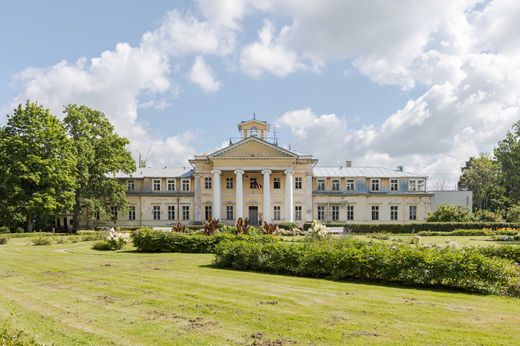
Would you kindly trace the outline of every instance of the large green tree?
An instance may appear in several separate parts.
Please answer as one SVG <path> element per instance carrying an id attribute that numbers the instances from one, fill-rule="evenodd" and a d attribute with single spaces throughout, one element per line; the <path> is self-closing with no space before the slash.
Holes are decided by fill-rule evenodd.
<path id="1" fill-rule="evenodd" d="M 474 210 L 490 210 L 495 211 L 503 209 L 506 199 L 504 195 L 505 190 L 502 184 L 502 171 L 499 163 L 486 154 L 482 154 L 479 156 L 470 158 L 462 169 L 462 174 L 458 183 L 459 190 L 468 190 L 473 192 L 473 206 Z"/>
<path id="2" fill-rule="evenodd" d="M 95 213 L 109 214 L 112 207 L 124 210 L 127 206 L 126 187 L 113 178 L 116 172 L 122 172 L 130 173 L 135 170 L 135 162 L 127 148 L 129 140 L 116 134 L 113 126 L 103 113 L 85 106 L 67 105 L 64 111 L 65 115 L 64 122 L 73 143 L 73 149 L 76 156 L 75 177 L 78 184 L 75 193 L 73 213 L 73 229 L 78 230 L 81 216 L 86 220 L 87 226 Z"/>
<path id="3" fill-rule="evenodd" d="M 501 165 L 503 176 L 503 182 L 505 189 L 505 194 L 509 197 L 511 204 L 520 203 L 520 120 L 513 124 L 512 131 L 508 131 L 505 139 L 499 142 L 494 151 L 494 154 L 497 160 Z"/>
<path id="4" fill-rule="evenodd" d="M 74 199 L 74 191 L 76 187 L 74 176 L 75 159 L 72 149 L 72 142 L 68 137 L 64 126 L 56 116 L 39 104 L 27 101 L 24 107 L 21 103 L 8 118 L 7 123 L 1 132 L 0 139 L 0 169 L 1 173 L 0 194 L 3 199 L 2 207 L 14 220 L 18 215 L 22 215 L 25 221 L 27 231 L 33 231 L 34 220 L 48 220 L 71 209 Z"/>

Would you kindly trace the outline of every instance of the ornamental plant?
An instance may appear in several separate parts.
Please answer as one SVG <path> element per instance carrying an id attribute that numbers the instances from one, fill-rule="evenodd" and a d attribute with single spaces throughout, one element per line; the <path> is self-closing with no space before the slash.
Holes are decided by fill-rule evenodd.
<path id="1" fill-rule="evenodd" d="M 321 239 L 327 236 L 328 232 L 327 233 L 327 228 L 325 225 L 321 224 L 315 220 L 313 220 L 313 221 L 310 228 L 309 229 L 309 236 L 313 238 Z"/>
<path id="2" fill-rule="evenodd" d="M 111 228 L 108 235 L 107 240 L 107 241 L 110 245 L 111 249 L 115 250 L 119 250 L 123 248 L 124 245 L 128 242 L 130 238 L 128 233 L 121 232 L 117 232 L 112 228 Z"/>

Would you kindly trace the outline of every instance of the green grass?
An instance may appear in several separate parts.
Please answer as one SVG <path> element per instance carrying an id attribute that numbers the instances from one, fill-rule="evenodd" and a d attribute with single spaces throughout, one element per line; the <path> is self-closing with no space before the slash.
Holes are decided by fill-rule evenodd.
<path id="1" fill-rule="evenodd" d="M 493 241 L 490 236 L 420 236 L 420 244 L 428 245 L 432 245 L 436 244 L 441 245 L 445 245 L 448 240 L 455 242 L 462 246 L 490 246 L 513 245 L 520 245 L 520 242 L 515 242 Z M 409 234 L 404 235 L 398 234 L 388 234 L 388 239 L 385 240 L 375 239 L 367 235 L 353 235 L 352 238 L 369 241 L 380 241 L 390 243 L 397 240 L 405 244 L 410 243 L 410 242 L 414 236 Z"/>
<path id="2" fill-rule="evenodd" d="M 40 342 L 62 345 L 89 344 L 131 344 L 264 345 L 403 344 L 479 344 L 520 344 L 520 300 L 513 298 L 471 295 L 453 292 L 411 289 L 360 283 L 349 283 L 215 269 L 209 266 L 214 257 L 208 254 L 141 254 L 133 252 L 102 252 L 91 250 L 92 242 L 32 246 L 29 239 L 11 239 L 7 245 L 0 246 L 0 322 L 8 318 L 13 329 L 22 330 Z"/>

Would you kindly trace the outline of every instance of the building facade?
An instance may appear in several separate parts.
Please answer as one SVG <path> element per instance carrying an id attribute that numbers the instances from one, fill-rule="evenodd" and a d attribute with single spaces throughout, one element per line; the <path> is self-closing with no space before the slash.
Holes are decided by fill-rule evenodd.
<path id="1" fill-rule="evenodd" d="M 426 177 L 407 172 L 400 167 L 396 169 L 353 167 L 348 160 L 342 167 L 319 167 L 317 158 L 280 147 L 274 139 L 268 137 L 269 125 L 262 121 L 254 119 L 238 124 L 240 139 L 224 148 L 210 154 L 196 155 L 189 161 L 191 167 L 173 168 L 140 168 L 132 174 L 119 174 L 115 177 L 127 185 L 130 210 L 123 215 L 117 215 L 116 226 L 141 226 L 168 227 L 179 222 L 186 224 L 197 224 L 212 217 L 233 225 L 239 217 L 248 218 L 253 225 L 264 221 L 276 223 L 293 222 L 299 225 L 315 219 L 324 222 L 379 222 L 383 223 L 424 221 L 431 208 L 432 194 L 426 191 Z M 98 219 L 97 224 L 111 224 Z"/>

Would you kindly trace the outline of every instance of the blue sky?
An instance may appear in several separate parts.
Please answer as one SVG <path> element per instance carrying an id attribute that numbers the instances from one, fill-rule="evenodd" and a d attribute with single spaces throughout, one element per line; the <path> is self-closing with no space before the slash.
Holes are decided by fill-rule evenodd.
<path id="1" fill-rule="evenodd" d="M 430 0 L 419 3 L 412 1 L 337 1 L 245 0 L 154 2 L 100 1 L 77 2 L 51 1 L 19 1 L 0 4 L 0 18 L 4 29 L 0 33 L 4 53 L 0 57 L 0 109 L 4 114 L 26 97 L 41 102 L 59 114 L 64 103 L 83 103 L 105 111 L 120 133 L 132 139 L 132 150 L 151 151 L 150 160 L 153 165 L 181 165 L 191 155 L 216 149 L 229 137 L 237 135 L 236 124 L 255 113 L 257 117 L 277 125 L 280 140 L 298 150 L 315 154 L 323 165 L 339 165 L 350 158 L 358 166 L 393 166 L 403 164 L 411 170 L 432 175 L 432 181 L 445 180 L 453 184 L 461 165 L 472 155 L 489 151 L 518 117 L 519 85 L 510 76 L 518 75 L 518 27 L 514 16 L 520 14 L 520 7 L 515 1 L 497 0 L 490 1 L 464 0 L 456 3 Z"/>

